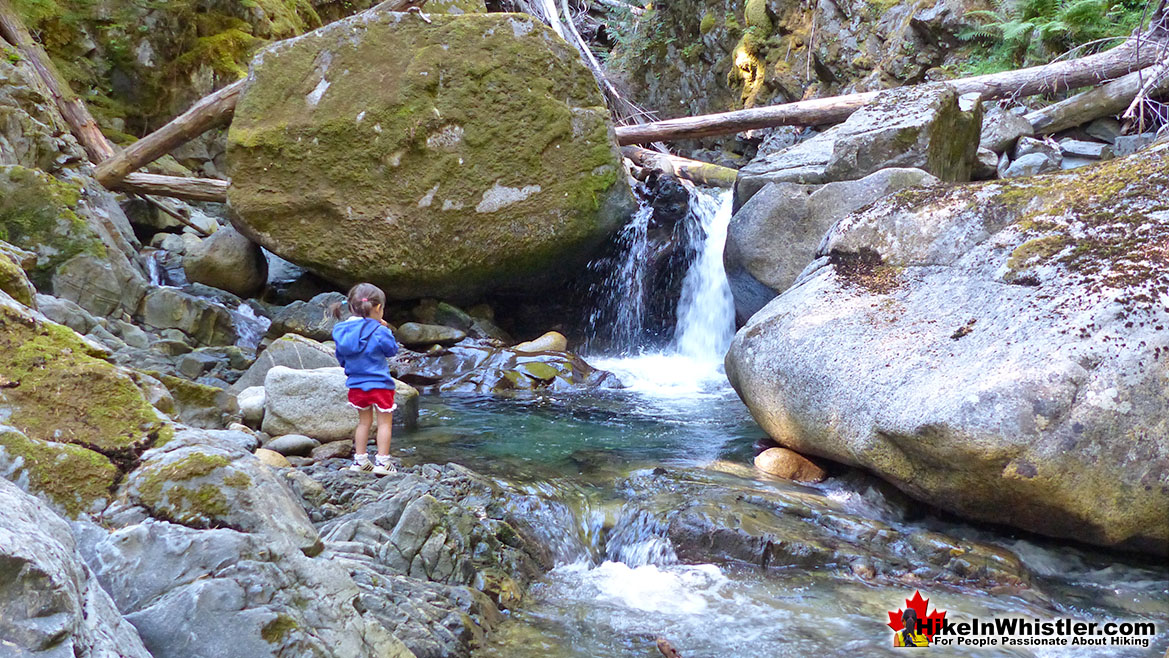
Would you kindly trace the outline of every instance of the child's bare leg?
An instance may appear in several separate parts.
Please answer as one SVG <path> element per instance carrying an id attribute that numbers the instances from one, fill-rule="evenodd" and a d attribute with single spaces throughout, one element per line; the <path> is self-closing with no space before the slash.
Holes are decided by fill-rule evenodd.
<path id="1" fill-rule="evenodd" d="M 377 452 L 379 456 L 388 456 L 390 450 L 392 430 L 392 412 L 379 412 L 377 414 L 377 434 L 376 438 L 377 448 Z"/>
<path id="2" fill-rule="evenodd" d="M 373 420 L 374 413 L 372 408 L 359 409 L 359 422 L 355 432 L 355 455 L 366 455 L 369 433 Z M 380 451 L 380 426 L 379 428 L 379 453 Z"/>

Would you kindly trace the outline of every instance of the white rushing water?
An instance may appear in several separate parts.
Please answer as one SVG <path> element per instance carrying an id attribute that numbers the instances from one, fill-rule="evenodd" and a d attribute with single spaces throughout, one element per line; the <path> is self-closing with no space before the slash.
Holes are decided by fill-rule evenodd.
<path id="1" fill-rule="evenodd" d="M 723 265 L 723 249 L 732 212 L 732 194 L 730 190 L 708 191 L 694 190 L 691 201 L 691 214 L 704 237 L 697 245 L 697 256 L 684 277 L 677 312 L 677 323 L 672 344 L 660 351 L 590 359 L 597 366 L 615 373 L 631 391 L 659 398 L 703 397 L 724 392 L 727 387 L 723 366 L 723 358 L 734 335 L 734 312 L 733 301 Z M 638 321 L 629 325 L 642 327 L 646 293 L 645 282 L 639 278 L 636 263 L 644 263 L 638 252 L 627 252 L 625 260 L 634 264 L 622 266 L 620 280 L 628 282 L 629 287 L 623 294 L 617 317 L 638 317 Z M 645 218 L 640 210 L 622 236 L 623 248 L 626 234 L 641 237 L 644 250 Z M 627 244 L 635 249 L 640 244 L 631 238 Z"/>

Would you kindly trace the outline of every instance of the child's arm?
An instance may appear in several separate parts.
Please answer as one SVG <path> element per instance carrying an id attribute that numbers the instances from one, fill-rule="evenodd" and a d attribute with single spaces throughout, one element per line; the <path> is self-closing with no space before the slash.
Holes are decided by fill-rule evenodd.
<path id="1" fill-rule="evenodd" d="M 387 357 L 392 357 L 398 353 L 399 347 L 393 334 L 388 328 L 384 327 L 378 330 L 380 340 L 379 345 L 383 354 Z"/>
<path id="2" fill-rule="evenodd" d="M 345 367 L 345 358 L 335 346 L 334 354 L 341 367 Z"/>

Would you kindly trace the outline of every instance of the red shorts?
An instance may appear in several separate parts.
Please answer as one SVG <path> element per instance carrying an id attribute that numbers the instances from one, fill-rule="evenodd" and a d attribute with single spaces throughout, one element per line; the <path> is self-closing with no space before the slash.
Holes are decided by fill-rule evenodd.
<path id="1" fill-rule="evenodd" d="M 360 410 L 364 410 L 373 407 L 380 413 L 392 412 L 396 408 L 393 389 L 374 389 L 367 391 L 359 389 L 348 389 L 348 401 L 351 406 Z"/>

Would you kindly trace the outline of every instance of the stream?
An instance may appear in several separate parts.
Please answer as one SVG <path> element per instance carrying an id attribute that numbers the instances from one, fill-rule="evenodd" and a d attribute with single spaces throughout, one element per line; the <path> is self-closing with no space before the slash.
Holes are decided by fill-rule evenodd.
<path id="1" fill-rule="evenodd" d="M 918 590 L 934 607 L 960 619 L 1014 616 L 1037 618 L 1073 617 L 1083 621 L 1151 620 L 1159 632 L 1149 646 L 1002 648 L 930 648 L 937 655 L 1020 656 L 1162 656 L 1169 645 L 1169 569 L 1143 559 L 966 523 L 908 500 L 868 474 L 841 469 L 821 484 L 804 486 L 763 476 L 751 468 L 754 441 L 764 436 L 725 379 L 721 359 L 733 335 L 733 306 L 720 259 L 731 209 L 729 195 L 698 192 L 691 209 L 700 248 L 684 279 L 673 344 L 658 352 L 637 345 L 645 292 L 637 281 L 610 302 L 620 304 L 611 353 L 585 355 L 590 363 L 617 374 L 626 388 L 524 400 L 447 395 L 424 397 L 418 430 L 394 437 L 406 464 L 453 461 L 467 466 L 509 487 L 560 503 L 571 518 L 545 540 L 553 546 L 558 565 L 531 588 L 525 600 L 473 655 L 479 658 L 656 657 L 655 638 L 666 637 L 684 657 L 860 656 L 896 655 L 887 621 Z M 759 565 L 738 557 L 746 552 L 743 537 L 770 533 L 784 543 L 787 559 Z M 634 276 L 644 243 L 644 215 L 625 243 L 632 246 L 616 276 Z M 969 551 L 972 570 L 928 563 L 939 545 L 952 556 Z"/>

